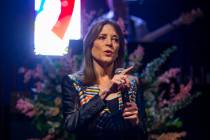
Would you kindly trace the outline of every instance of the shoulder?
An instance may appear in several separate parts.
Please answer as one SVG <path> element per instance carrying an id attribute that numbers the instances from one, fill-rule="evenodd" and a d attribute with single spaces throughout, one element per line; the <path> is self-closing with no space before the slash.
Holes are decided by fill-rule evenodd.
<path id="1" fill-rule="evenodd" d="M 61 86 L 63 95 L 73 95 L 77 94 L 81 91 L 83 90 L 83 84 L 80 80 L 80 75 L 77 74 L 79 73 L 76 73 L 72 74 L 68 74 L 63 77 Z"/>
<path id="2" fill-rule="evenodd" d="M 82 85 L 83 84 L 82 80 L 83 74 L 80 72 L 75 72 L 77 73 L 69 74 L 68 74 L 63 77 L 62 84 L 64 85 L 69 84 L 67 85 L 71 85 L 75 83 L 76 84 Z"/>

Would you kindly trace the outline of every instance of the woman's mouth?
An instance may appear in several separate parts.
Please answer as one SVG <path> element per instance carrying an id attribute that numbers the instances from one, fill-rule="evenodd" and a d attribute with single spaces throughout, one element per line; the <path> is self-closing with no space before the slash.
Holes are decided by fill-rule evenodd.
<path id="1" fill-rule="evenodd" d="M 109 50 L 105 50 L 107 51 L 104 51 L 106 56 L 112 56 L 113 52 Z"/>

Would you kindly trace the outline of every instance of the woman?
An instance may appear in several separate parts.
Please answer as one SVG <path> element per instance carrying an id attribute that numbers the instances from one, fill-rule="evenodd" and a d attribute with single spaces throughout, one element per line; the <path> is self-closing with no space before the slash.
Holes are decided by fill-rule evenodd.
<path id="1" fill-rule="evenodd" d="M 76 139 L 117 139 L 141 139 L 145 138 L 144 117 L 144 111 L 142 101 L 142 94 L 138 91 L 137 80 L 127 73 L 134 67 L 130 67 L 126 69 L 118 69 L 123 66 L 124 52 L 124 45 L 125 47 L 124 38 L 121 29 L 115 22 L 107 20 L 96 22 L 96 23 L 92 25 L 84 40 L 84 62 L 83 69 L 79 72 L 65 77 L 62 84 L 64 123 L 68 131 L 76 134 Z"/>

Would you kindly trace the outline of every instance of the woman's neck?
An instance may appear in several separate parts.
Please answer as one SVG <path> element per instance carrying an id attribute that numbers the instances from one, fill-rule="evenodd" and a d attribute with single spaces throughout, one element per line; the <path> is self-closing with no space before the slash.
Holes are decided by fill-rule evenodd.
<path id="1" fill-rule="evenodd" d="M 94 61 L 93 63 L 94 69 L 96 75 L 96 79 L 98 84 L 102 82 L 100 81 L 103 81 L 103 79 L 108 79 L 106 80 L 111 79 L 113 71 L 114 64 L 106 65 L 107 66 L 103 65 L 105 66 L 98 64 L 100 63 L 98 63 Z"/>

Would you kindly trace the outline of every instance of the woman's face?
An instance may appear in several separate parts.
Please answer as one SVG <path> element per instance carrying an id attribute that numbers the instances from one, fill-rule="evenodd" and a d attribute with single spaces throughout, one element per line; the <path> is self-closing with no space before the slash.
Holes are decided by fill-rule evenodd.
<path id="1" fill-rule="evenodd" d="M 113 63 L 116 59 L 118 56 L 118 51 L 120 46 L 119 43 L 119 37 L 115 30 L 113 26 L 109 24 L 105 24 L 107 25 L 104 25 L 101 31 L 94 42 L 93 41 L 93 46 L 91 52 L 94 61 L 95 61 L 101 64 L 106 66 L 107 65 L 113 64 Z"/>

